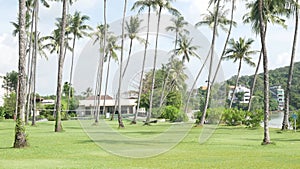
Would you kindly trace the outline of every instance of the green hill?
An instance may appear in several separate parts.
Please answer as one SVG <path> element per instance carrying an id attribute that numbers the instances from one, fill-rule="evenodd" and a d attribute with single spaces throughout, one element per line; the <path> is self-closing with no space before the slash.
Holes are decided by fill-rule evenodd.
<path id="1" fill-rule="evenodd" d="M 296 109 L 300 109 L 300 62 L 295 63 L 291 92 L 290 104 L 291 110 Z M 289 66 L 285 66 L 287 67 L 283 67 L 272 70 L 269 71 L 269 78 L 270 86 L 276 86 L 280 85 L 285 90 L 286 88 L 288 76 Z M 257 79 L 256 83 L 256 87 L 254 91 L 254 95 L 264 96 L 263 95 L 263 89 L 264 91 L 263 84 L 263 75 L 264 74 L 260 73 Z M 241 76 L 239 82 L 239 84 L 243 85 L 249 88 L 251 88 L 251 87 L 253 80 L 254 75 L 250 75 L 252 76 Z M 236 77 L 237 76 L 233 76 L 233 77 L 226 81 L 230 85 L 234 85 Z"/>

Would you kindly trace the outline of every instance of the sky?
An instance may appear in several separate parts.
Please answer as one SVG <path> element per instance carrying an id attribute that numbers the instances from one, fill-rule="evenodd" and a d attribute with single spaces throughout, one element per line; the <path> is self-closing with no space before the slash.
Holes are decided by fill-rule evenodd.
<path id="1" fill-rule="evenodd" d="M 1 4 L 0 9 L 0 52 L 0 75 L 17 69 L 18 59 L 18 47 L 17 38 L 12 36 L 12 32 L 14 28 L 10 22 L 16 22 L 18 6 L 18 1 L 0 0 Z M 294 29 L 293 20 L 291 19 L 286 21 L 289 26 L 285 29 L 280 26 L 274 25 L 269 25 L 267 35 L 267 46 L 269 58 L 269 69 L 275 69 L 275 68 L 289 65 Z M 37 92 L 43 95 L 50 95 L 55 94 L 56 90 L 57 58 L 57 54 L 48 54 L 48 61 L 44 58 L 39 58 L 38 62 L 37 83 Z M 95 28 L 97 24 L 103 24 L 103 3 L 99 0 L 79 0 L 69 7 L 69 11 L 72 15 L 76 11 L 80 11 L 81 13 L 90 17 L 90 21 L 85 22 Z M 178 0 L 172 5 L 179 10 L 189 24 L 193 25 L 202 19 L 201 14 L 207 13 L 208 0 Z M 254 39 L 253 50 L 260 50 L 260 38 L 253 33 L 249 24 L 242 24 L 242 16 L 248 11 L 245 7 L 245 2 L 238 1 L 235 13 L 234 20 L 238 23 L 237 27 L 232 29 L 232 38 L 236 39 L 240 37 Z M 55 18 L 60 17 L 62 5 L 57 2 L 50 2 L 50 8 L 40 7 L 39 28 L 42 36 L 49 35 L 54 28 Z M 107 5 L 107 19 L 108 23 L 114 23 L 119 21 L 122 17 L 123 5 L 123 1 L 119 0 L 108 0 Z M 232 63 L 232 61 L 223 61 L 222 66 L 225 80 L 236 74 L 238 66 L 237 63 Z M 87 44 L 91 41 L 89 37 L 78 40 L 75 52 L 75 65 L 81 64 L 77 62 L 86 49 Z M 220 55 L 226 37 L 225 33 L 219 30 L 219 38 L 218 36 L 215 50 L 217 55 Z M 69 77 L 70 61 L 70 55 L 67 55 L 64 66 L 64 70 L 63 81 L 68 81 Z M 212 32 L 207 26 L 203 26 L 197 29 L 206 37 L 206 40 L 210 41 L 212 36 Z M 241 71 L 242 75 L 249 75 L 254 73 L 255 68 L 244 65 Z M 134 0 L 128 0 L 127 16 L 135 15 L 138 11 L 130 11 Z M 165 42 L 170 41 L 172 37 L 165 41 L 163 37 L 160 40 L 161 47 L 164 47 Z M 299 61 L 300 48 L 298 44 L 297 49 L 296 61 Z M 135 51 L 139 52 L 142 46 L 136 44 Z M 196 66 L 190 62 L 190 68 L 192 72 Z M 255 63 L 258 59 L 258 54 L 252 56 Z M 154 42 L 154 35 L 151 35 L 149 40 Z M 229 10 L 229 4 L 224 7 Z M 165 15 L 169 14 L 165 11 L 162 11 Z M 262 66 L 259 71 L 262 72 Z M 125 46 L 129 43 L 126 41 Z"/>

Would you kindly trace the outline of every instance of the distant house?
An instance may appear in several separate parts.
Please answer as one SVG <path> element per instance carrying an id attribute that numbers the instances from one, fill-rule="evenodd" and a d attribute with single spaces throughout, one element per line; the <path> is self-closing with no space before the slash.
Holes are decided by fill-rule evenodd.
<path id="1" fill-rule="evenodd" d="M 235 92 L 234 91 L 235 95 L 233 96 L 233 102 L 236 103 L 238 101 L 240 103 L 247 103 L 245 104 L 249 103 L 250 95 L 250 89 L 245 87 L 241 85 L 239 85 L 238 87 L 237 85 Z M 233 93 L 234 87 L 236 86 L 230 86 L 228 94 L 228 100 L 231 100 Z M 236 95 L 238 93 L 243 93 L 243 97 L 238 100 L 239 99 Z"/>
<path id="2" fill-rule="evenodd" d="M 272 86 L 271 88 L 270 86 L 270 90 L 272 97 L 276 99 L 278 103 L 278 110 L 283 110 L 284 108 L 284 88 L 283 90 L 281 86 Z"/>
<path id="3" fill-rule="evenodd" d="M 95 109 L 96 111 L 96 106 L 98 101 L 96 97 L 95 99 L 95 96 L 91 96 L 87 98 L 79 101 L 79 106 L 77 110 L 77 116 L 89 116 L 94 115 Z M 132 98 L 124 99 L 123 97 L 120 102 L 121 102 L 122 108 L 121 113 L 124 114 L 133 114 L 135 113 L 137 102 L 136 104 L 136 99 Z M 103 111 L 104 97 L 106 98 L 105 105 L 105 112 L 109 113 L 113 113 L 115 107 L 116 101 L 115 99 L 110 96 L 106 95 L 108 96 L 101 96 L 99 102 L 100 108 L 100 112 L 102 115 Z"/>

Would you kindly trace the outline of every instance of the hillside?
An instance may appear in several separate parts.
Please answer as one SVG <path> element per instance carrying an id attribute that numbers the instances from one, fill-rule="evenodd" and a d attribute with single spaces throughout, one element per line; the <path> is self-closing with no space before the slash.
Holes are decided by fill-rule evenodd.
<path id="1" fill-rule="evenodd" d="M 291 95 L 290 103 L 291 109 L 300 109 L 300 62 L 296 62 L 295 64 L 293 78 L 292 82 Z M 287 67 L 283 67 L 272 70 L 269 71 L 269 77 L 270 86 L 275 86 L 280 85 L 284 89 L 286 89 L 287 81 L 288 76 L 289 66 L 285 66 Z M 261 95 L 262 97 L 263 91 L 263 75 L 264 74 L 260 73 L 257 79 L 256 86 L 256 88 L 254 92 L 254 95 Z M 251 88 L 251 87 L 253 80 L 253 75 L 250 76 L 241 76 L 239 82 L 239 84 L 244 85 L 247 87 Z M 230 85 L 234 85 L 236 77 L 237 76 L 233 76 L 233 77 L 226 81 Z"/>

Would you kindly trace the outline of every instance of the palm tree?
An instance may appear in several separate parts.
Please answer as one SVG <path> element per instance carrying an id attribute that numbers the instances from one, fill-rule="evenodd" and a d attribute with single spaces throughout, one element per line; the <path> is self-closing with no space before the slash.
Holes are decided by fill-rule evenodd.
<path id="1" fill-rule="evenodd" d="M 125 35 L 126 38 L 127 36 L 130 40 L 129 51 L 126 64 L 124 68 L 122 76 L 124 77 L 125 74 L 129 63 L 132 50 L 133 40 L 135 39 L 139 41 L 141 43 L 145 43 L 145 40 L 137 35 L 141 30 L 141 26 L 140 28 L 141 22 L 144 21 L 137 16 L 132 16 L 131 15 L 129 23 L 127 20 L 126 23 L 125 30 L 128 32 Z"/>
<path id="2" fill-rule="evenodd" d="M 188 25 L 189 24 L 185 21 L 183 16 L 177 16 L 179 17 L 171 18 L 171 22 L 174 24 L 165 28 L 167 29 L 165 30 L 169 31 L 173 31 L 175 32 L 174 51 L 174 56 L 171 57 L 170 62 L 171 64 L 176 54 L 175 53 L 176 47 L 177 49 L 178 38 L 180 35 L 189 34 L 189 31 L 185 29 L 184 30 L 184 26 Z M 159 108 L 160 107 L 163 105 L 163 101 L 165 97 L 164 94 L 166 86 L 166 82 L 169 76 L 169 72 L 170 73 L 167 69 L 167 74 L 165 78 L 164 78 L 162 90 L 161 95 Z"/>
<path id="3" fill-rule="evenodd" d="M 297 39 L 298 33 L 299 19 L 299 15 L 298 0 L 296 0 L 296 2 L 293 1 L 289 3 L 288 4 L 291 10 L 294 12 L 295 16 L 295 27 L 293 43 L 292 48 L 290 64 L 288 78 L 287 85 L 285 93 L 285 99 L 284 112 L 284 116 L 282 124 L 282 130 L 287 130 L 289 127 L 289 120 L 288 122 L 289 114 L 289 105 L 290 93 L 292 81 L 294 65 L 295 54 L 296 52 Z"/>
<path id="4" fill-rule="evenodd" d="M 93 91 L 94 90 L 90 87 L 89 87 L 83 92 L 81 93 L 87 98 L 91 96 Z"/>
<path id="5" fill-rule="evenodd" d="M 184 36 L 180 36 L 177 43 L 179 44 L 178 48 L 177 48 L 171 52 L 174 52 L 175 56 L 181 56 L 182 58 L 182 63 L 183 65 L 185 61 L 189 62 L 190 60 L 190 56 L 194 56 L 200 59 L 199 55 L 196 52 L 196 50 L 200 47 L 196 46 L 193 46 L 192 43 L 193 38 L 190 38 L 190 39 L 186 36 L 182 35 Z"/>
<path id="6" fill-rule="evenodd" d="M 154 0 L 154 2 L 153 6 L 156 7 L 157 5 L 158 9 L 158 18 L 156 34 L 155 52 L 154 56 L 152 74 L 152 84 L 150 92 L 150 97 L 149 110 L 147 113 L 147 117 L 145 123 L 147 125 L 149 125 L 152 111 L 153 103 L 154 88 L 155 84 L 155 74 L 156 68 L 157 54 L 158 44 L 159 32 L 161 15 L 162 9 L 167 9 L 172 15 L 179 16 L 179 12 L 174 8 L 171 5 L 172 0 Z"/>
<path id="7" fill-rule="evenodd" d="M 110 65 L 111 59 L 115 59 L 113 60 L 118 61 L 118 57 L 116 51 L 121 49 L 121 47 L 117 45 L 117 37 L 113 35 L 109 35 L 107 44 L 106 48 L 105 59 L 104 61 L 107 61 L 107 73 L 106 78 L 105 91 L 103 103 L 103 113 L 105 116 L 106 110 L 106 99 L 108 84 L 110 69 Z"/>
<path id="8" fill-rule="evenodd" d="M 124 48 L 125 32 L 125 21 L 127 5 L 127 0 L 125 0 L 124 3 L 124 7 L 122 23 L 122 30 L 121 47 L 121 52 L 120 61 L 119 78 L 118 95 L 118 112 L 119 110 L 118 116 L 118 120 L 119 128 L 123 128 L 125 127 L 122 120 L 122 113 L 121 96 L 122 80 L 122 65 L 124 52 Z"/>
<path id="9" fill-rule="evenodd" d="M 70 73 L 70 77 L 69 84 L 72 86 L 73 67 L 74 63 L 75 47 L 76 39 L 79 39 L 84 37 L 85 36 L 89 36 L 89 33 L 86 32 L 86 30 L 92 30 L 92 29 L 89 25 L 85 25 L 84 22 L 90 19 L 89 18 L 87 15 L 81 15 L 81 13 L 77 11 L 76 11 L 72 17 L 71 15 L 71 22 L 68 28 L 69 33 L 73 34 L 72 54 Z M 67 110 L 69 110 L 70 95 L 71 91 L 69 91 L 67 106 Z M 71 90 L 71 86 L 69 89 Z"/>
<path id="10" fill-rule="evenodd" d="M 236 25 L 236 22 L 233 21 L 226 18 L 227 14 L 228 14 L 228 10 L 224 10 L 224 7 L 222 7 L 218 9 L 218 13 L 217 22 L 216 26 L 221 28 L 224 32 L 228 32 L 228 28 L 227 30 L 226 26 L 231 24 Z M 197 27 L 205 25 L 209 26 L 209 28 L 213 29 L 215 24 L 215 18 L 217 10 L 217 6 L 216 8 L 215 6 L 214 11 L 212 11 L 208 10 L 209 14 L 204 14 L 202 15 L 203 17 L 202 21 L 200 21 L 194 25 Z M 218 36 L 219 34 L 217 30 L 216 31 L 216 35 Z"/>
<path id="11" fill-rule="evenodd" d="M 26 74 L 25 70 L 26 64 L 25 60 L 26 58 L 26 24 L 26 18 L 25 20 L 26 11 L 25 0 L 19 0 L 19 52 L 19 56 L 18 71 L 19 75 L 18 80 L 18 93 L 17 91 L 18 97 L 18 109 L 16 119 L 15 135 L 14 144 L 13 148 L 19 148 L 26 147 L 28 144 L 25 131 L 24 116 L 25 98 L 26 92 L 25 94 L 26 86 Z"/>
<path id="12" fill-rule="evenodd" d="M 242 65 L 242 61 L 244 61 L 251 66 L 255 66 L 255 63 L 250 60 L 253 59 L 249 56 L 254 54 L 258 51 L 255 51 L 251 50 L 251 44 L 255 41 L 252 39 L 245 39 L 240 37 L 238 41 L 234 41 L 234 39 L 230 39 L 228 43 L 230 47 L 226 50 L 225 55 L 223 59 L 233 59 L 233 62 L 237 62 L 238 60 L 239 64 L 238 71 L 235 84 L 230 102 L 229 109 L 230 107 L 231 109 L 234 98 L 235 93 L 238 83 L 241 69 Z"/>
<path id="13" fill-rule="evenodd" d="M 68 1 L 66 0 L 62 0 L 63 4 L 62 15 L 62 20 L 61 25 L 60 36 L 59 45 L 60 43 L 59 50 L 58 71 L 57 78 L 57 89 L 56 94 L 55 113 L 56 118 L 55 123 L 55 132 L 60 132 L 62 131 L 61 116 L 61 98 L 62 92 L 61 94 L 62 86 L 62 77 L 64 61 L 65 57 L 64 53 L 65 45 L 65 37 L 66 27 L 67 15 L 67 11 Z"/>
<path id="14" fill-rule="evenodd" d="M 136 124 L 136 117 L 137 117 L 140 106 L 142 92 L 143 86 L 144 71 L 146 58 L 148 45 L 149 35 L 150 17 L 151 8 L 153 5 L 153 1 L 151 0 L 139 0 L 134 3 L 132 8 L 131 9 L 131 10 L 135 10 L 135 9 L 139 8 L 138 13 L 139 14 L 146 8 L 148 8 L 147 15 L 147 29 L 145 45 L 143 58 L 142 69 L 140 78 L 139 89 L 137 105 L 137 110 L 136 110 L 134 118 L 131 124 Z"/>
<path id="15" fill-rule="evenodd" d="M 269 82 L 268 65 L 268 61 L 266 44 L 265 35 L 265 27 L 266 27 L 263 13 L 264 5 L 265 5 L 263 0 L 258 0 L 259 21 L 260 35 L 262 48 L 263 58 L 264 78 L 264 133 L 263 144 L 269 144 L 271 143 L 270 139 L 269 130 Z"/>
<path id="16" fill-rule="evenodd" d="M 210 59 L 209 69 L 207 83 L 207 89 L 205 102 L 204 109 L 203 113 L 201 118 L 200 125 L 203 125 L 205 121 L 205 118 L 209 102 L 209 99 L 211 91 L 211 80 L 213 61 L 214 51 L 215 43 L 218 21 L 218 17 L 220 4 L 220 0 L 210 0 L 210 5 L 214 2 L 215 5 L 216 3 L 216 7 L 214 21 L 215 24 L 213 26 L 213 33 L 211 45 L 210 52 L 210 58 L 208 54 L 208 56 Z M 202 70 L 202 69 L 203 68 L 199 69 Z"/>

